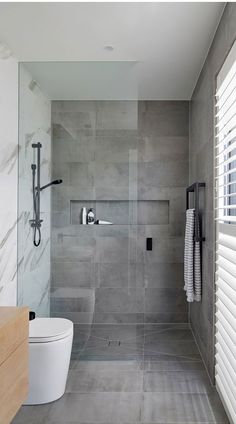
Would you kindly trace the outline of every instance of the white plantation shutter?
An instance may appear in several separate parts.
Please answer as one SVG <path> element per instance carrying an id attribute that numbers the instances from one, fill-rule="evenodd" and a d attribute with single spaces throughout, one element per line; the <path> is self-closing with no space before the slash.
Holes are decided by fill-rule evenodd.
<path id="1" fill-rule="evenodd" d="M 224 403 L 229 416 L 233 423 L 236 423 L 236 42 L 232 48 L 217 78 L 215 126 L 215 207 L 216 229 L 216 270 L 215 274 L 216 288 L 216 385 L 219 392 Z"/>

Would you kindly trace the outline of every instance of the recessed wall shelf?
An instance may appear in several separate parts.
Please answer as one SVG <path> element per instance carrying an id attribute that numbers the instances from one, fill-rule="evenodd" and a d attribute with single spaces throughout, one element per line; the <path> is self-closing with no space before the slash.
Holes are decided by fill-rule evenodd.
<path id="1" fill-rule="evenodd" d="M 70 221 L 72 225 L 81 225 L 81 213 L 83 207 L 89 208 L 93 208 L 95 213 L 95 220 L 99 219 L 112 222 L 113 224 L 120 225 L 136 224 L 141 225 L 164 225 L 169 223 L 169 200 L 140 200 L 136 201 L 132 200 L 88 200 L 84 201 L 70 200 Z"/>

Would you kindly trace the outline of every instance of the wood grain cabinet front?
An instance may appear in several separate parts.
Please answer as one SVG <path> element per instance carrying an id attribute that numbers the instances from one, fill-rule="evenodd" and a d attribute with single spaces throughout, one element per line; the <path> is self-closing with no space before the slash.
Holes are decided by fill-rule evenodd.
<path id="1" fill-rule="evenodd" d="M 28 391 L 28 365 L 29 361 L 28 356 L 29 313 L 29 309 L 25 307 L 21 308 L 13 307 L 0 307 L 0 424 L 10 424 L 15 415 L 22 404 L 27 397 Z"/>

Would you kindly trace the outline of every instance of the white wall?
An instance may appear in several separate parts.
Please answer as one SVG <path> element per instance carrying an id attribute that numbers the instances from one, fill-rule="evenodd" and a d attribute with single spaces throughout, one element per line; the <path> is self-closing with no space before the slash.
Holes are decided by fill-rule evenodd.
<path id="1" fill-rule="evenodd" d="M 17 277 L 16 273 L 17 265 L 17 174 L 18 152 L 18 64 L 15 58 L 9 55 L 7 50 L 2 49 L 0 45 L 0 305 L 15 305 L 17 294 Z"/>

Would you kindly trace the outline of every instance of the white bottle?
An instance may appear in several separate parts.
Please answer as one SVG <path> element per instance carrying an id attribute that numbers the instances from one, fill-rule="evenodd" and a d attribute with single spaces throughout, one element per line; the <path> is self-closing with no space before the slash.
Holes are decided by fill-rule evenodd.
<path id="1" fill-rule="evenodd" d="M 81 219 L 81 223 L 84 225 L 88 224 L 87 223 L 87 211 L 86 207 L 84 207 L 82 208 Z"/>
<path id="2" fill-rule="evenodd" d="M 92 208 L 90 208 L 87 215 L 87 224 L 91 225 L 95 223 L 95 216 Z"/>

